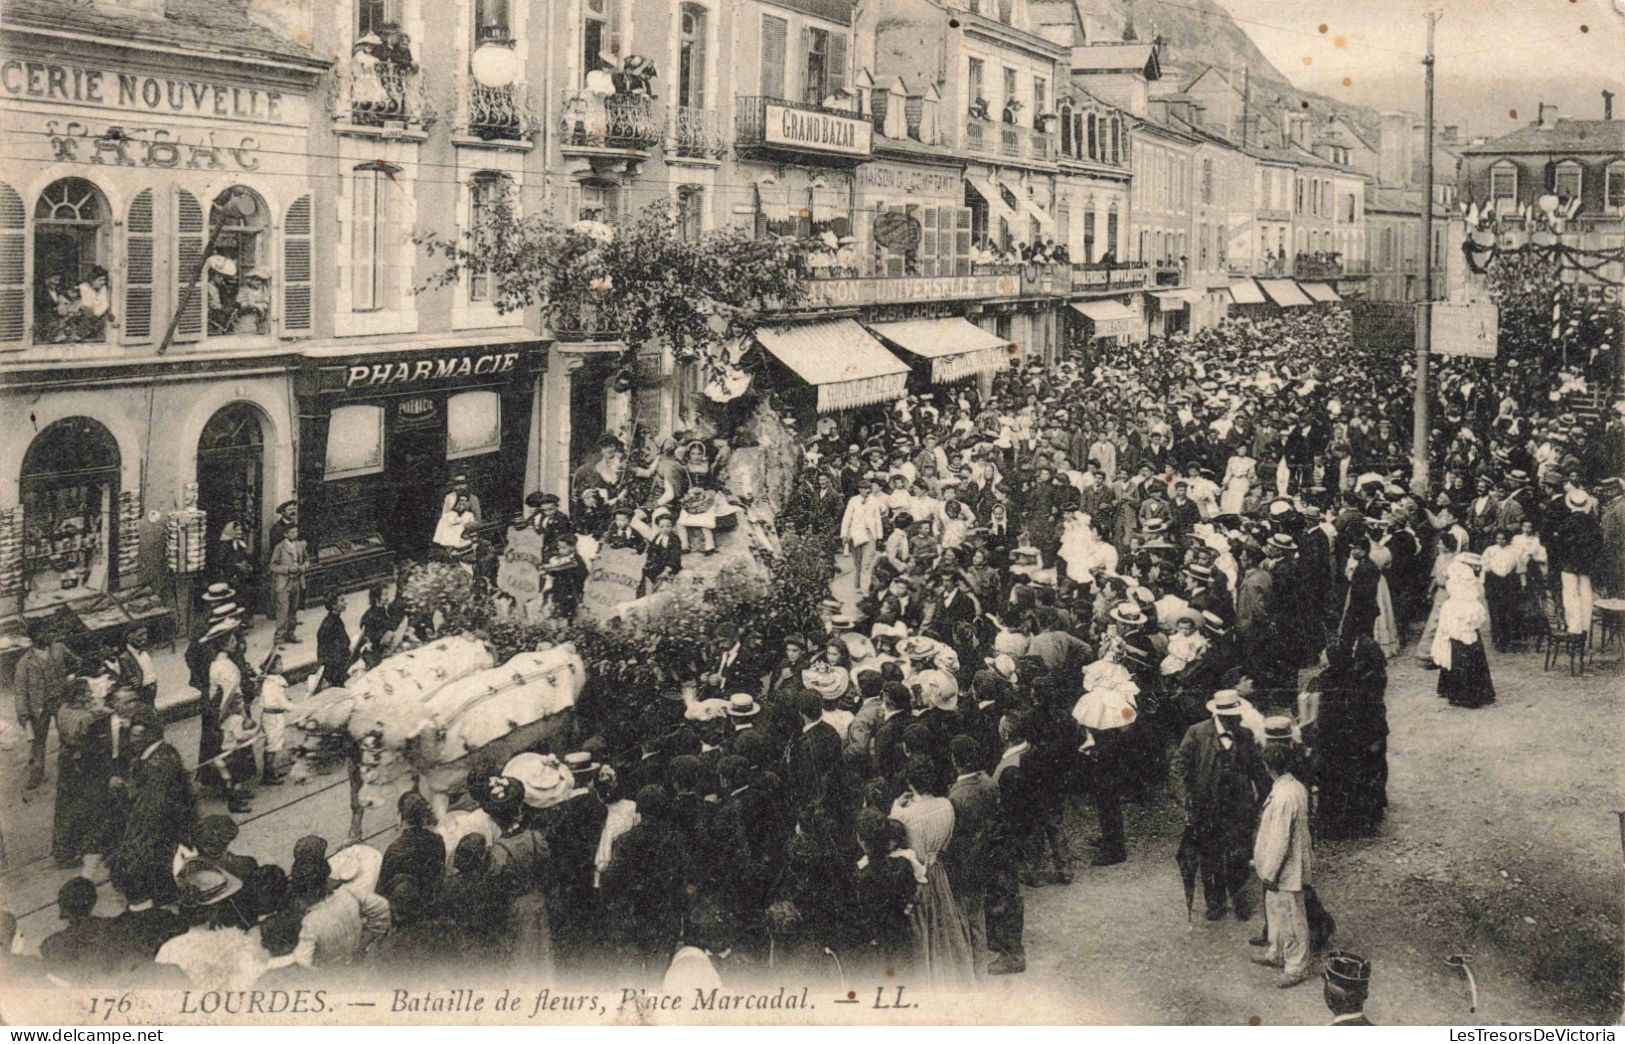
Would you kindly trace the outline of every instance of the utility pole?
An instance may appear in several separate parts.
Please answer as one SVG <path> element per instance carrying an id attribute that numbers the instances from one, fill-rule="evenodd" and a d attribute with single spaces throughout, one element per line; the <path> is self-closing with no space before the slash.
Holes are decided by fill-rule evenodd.
<path id="1" fill-rule="evenodd" d="M 1421 254 L 1423 299 L 1416 315 L 1413 410 L 1412 489 L 1418 495 L 1425 495 L 1429 487 L 1429 437 L 1430 429 L 1428 375 L 1430 349 L 1433 290 L 1434 132 L 1435 58 L 1435 28 L 1440 15 L 1431 10 L 1427 14 L 1427 51 L 1423 61 L 1425 69 L 1424 152 L 1424 180 L 1422 204 Z"/>

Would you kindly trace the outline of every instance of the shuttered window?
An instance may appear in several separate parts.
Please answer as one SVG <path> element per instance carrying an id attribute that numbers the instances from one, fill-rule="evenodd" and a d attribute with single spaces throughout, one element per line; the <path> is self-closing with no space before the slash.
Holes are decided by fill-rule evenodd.
<path id="1" fill-rule="evenodd" d="M 399 255 L 401 238 L 399 189 L 393 178 L 400 170 L 384 164 L 366 164 L 353 171 L 352 223 L 350 251 L 352 310 L 358 312 L 387 310 L 398 306 L 401 278 Z"/>
<path id="2" fill-rule="evenodd" d="M 125 229 L 125 286 L 123 316 L 123 343 L 130 345 L 149 343 L 152 339 L 153 324 L 155 247 L 154 193 L 151 188 L 138 193 L 130 203 Z"/>
<path id="3" fill-rule="evenodd" d="M 22 199 L 10 185 L 0 182 L 0 346 L 11 348 L 22 347 L 27 329 L 27 307 L 28 303 L 26 213 Z"/>
<path id="4" fill-rule="evenodd" d="M 678 78 L 678 105 L 692 109 L 703 109 L 705 105 L 706 53 L 707 22 L 705 9 L 695 4 L 683 4 L 680 15 L 681 39 Z"/>
<path id="5" fill-rule="evenodd" d="M 761 71 L 760 92 L 762 96 L 776 99 L 784 97 L 784 80 L 788 26 L 787 20 L 772 15 L 763 15 L 761 34 Z"/>
<path id="6" fill-rule="evenodd" d="M 174 329 L 174 341 L 179 342 L 194 342 L 202 339 L 204 332 L 205 300 L 207 296 L 206 274 L 202 272 L 205 225 L 204 212 L 195 196 L 183 189 L 174 190 L 176 225 L 175 260 L 175 306 L 179 313 Z"/>
<path id="7" fill-rule="evenodd" d="M 844 35 L 836 34 L 830 36 L 827 63 L 828 94 L 846 89 L 846 70 L 848 41 Z"/>
<path id="8" fill-rule="evenodd" d="M 283 302 L 282 335 L 289 336 L 311 333 L 313 326 L 312 303 L 312 199 L 308 194 L 296 200 L 288 209 L 283 229 Z"/>

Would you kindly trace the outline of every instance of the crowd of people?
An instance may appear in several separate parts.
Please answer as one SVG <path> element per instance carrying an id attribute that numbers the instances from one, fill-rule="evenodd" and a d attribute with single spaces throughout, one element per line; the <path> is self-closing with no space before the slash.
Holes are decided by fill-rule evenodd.
<path id="1" fill-rule="evenodd" d="M 64 936 L 43 951 L 52 975 L 89 982 L 117 958 L 121 972 L 269 982 L 312 968 L 517 960 L 546 973 L 601 965 L 706 979 L 843 966 L 950 989 L 1025 970 L 1024 891 L 1075 879 L 1063 822 L 1095 818 L 1094 874 L 1128 858 L 1122 805 L 1171 792 L 1187 820 L 1178 859 L 1209 920 L 1265 914 L 1258 958 L 1286 988 L 1305 981 L 1329 921 L 1313 892 L 1313 841 L 1373 834 L 1387 807 L 1386 696 L 1388 665 L 1406 649 L 1439 672 L 1438 694 L 1461 709 L 1495 702 L 1486 644 L 1505 651 L 1555 628 L 1586 640 L 1594 590 L 1619 591 L 1624 513 L 1620 416 L 1571 413 L 1538 371 L 1454 361 L 1438 367 L 1432 498 L 1409 492 L 1407 360 L 1357 348 L 1343 310 L 1255 318 L 1051 365 L 1014 365 L 991 380 L 925 392 L 811 432 L 787 524 L 830 535 L 839 573 L 816 626 L 780 634 L 752 615 L 721 623 L 692 656 L 655 665 L 592 663 L 568 765 L 575 787 L 545 801 L 493 768 L 469 778 L 469 803 L 439 823 L 415 792 L 400 799 L 401 832 L 378 861 L 360 844 L 328 856 L 318 838 L 299 842 L 287 871 L 230 853 L 231 817 L 198 817 L 184 770 L 129 668 L 109 675 L 111 754 L 85 771 L 120 791 L 120 816 L 90 815 L 73 837 L 94 833 L 139 927 L 91 917 L 83 877 L 63 886 Z M 537 495 L 522 520 L 553 546 L 624 541 L 670 569 L 716 545 L 683 507 L 690 491 L 723 484 L 723 442 L 659 443 L 644 461 L 609 439 L 575 477 L 569 508 Z M 267 737 L 286 698 L 277 663 L 247 664 L 233 592 L 221 584 L 192 674 L 206 705 L 200 766 L 231 812 L 255 775 L 252 705 Z M 376 590 L 356 644 L 330 633 L 320 675 L 332 682 L 387 652 L 403 613 Z M 96 701 L 41 641 L 39 682 Z M 1370 968 L 1346 956 L 1327 963 L 1352 984 Z M 476 514 L 466 491 L 451 491 L 443 515 Z M 678 546 L 654 555 L 648 526 Z M 259 777 L 274 784 L 281 765 L 266 755 Z M 61 866 L 97 846 L 61 849 Z"/>

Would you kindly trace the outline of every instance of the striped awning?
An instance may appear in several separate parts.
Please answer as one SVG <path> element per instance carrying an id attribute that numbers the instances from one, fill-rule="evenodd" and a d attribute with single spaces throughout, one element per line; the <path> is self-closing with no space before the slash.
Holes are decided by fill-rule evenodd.
<path id="1" fill-rule="evenodd" d="M 980 373 L 1004 369 L 1013 353 L 1011 343 L 959 317 L 870 324 L 870 330 L 906 352 L 931 361 L 931 382 L 948 383 Z"/>
<path id="2" fill-rule="evenodd" d="M 1259 279 L 1259 284 L 1274 303 L 1282 307 L 1307 307 L 1314 303 L 1292 280 L 1280 279 Z"/>
<path id="3" fill-rule="evenodd" d="M 967 173 L 964 178 L 984 200 L 989 208 L 989 229 L 996 228 L 996 219 L 1003 218 L 1007 223 L 1013 236 L 1020 240 L 1025 238 L 1023 232 L 1024 226 L 1019 214 L 1008 205 L 998 187 L 990 178 Z"/>
<path id="4" fill-rule="evenodd" d="M 824 414 L 897 399 L 904 395 L 908 368 L 853 319 L 836 319 L 796 325 L 765 326 L 755 332 L 757 341 L 771 354 L 817 390 L 817 410 Z"/>
<path id="5" fill-rule="evenodd" d="M 1073 309 L 1093 322 L 1093 338 L 1144 335 L 1144 321 L 1137 310 L 1115 300 L 1097 300 L 1070 303 Z"/>
<path id="6" fill-rule="evenodd" d="M 1235 304 L 1240 305 L 1254 305 L 1267 303 L 1264 294 L 1252 279 L 1240 278 L 1232 282 L 1228 289 Z"/>
<path id="7" fill-rule="evenodd" d="M 1305 282 L 1299 284 L 1303 291 L 1314 301 L 1320 303 L 1336 303 L 1342 300 L 1336 289 L 1328 283 L 1318 282 Z"/>

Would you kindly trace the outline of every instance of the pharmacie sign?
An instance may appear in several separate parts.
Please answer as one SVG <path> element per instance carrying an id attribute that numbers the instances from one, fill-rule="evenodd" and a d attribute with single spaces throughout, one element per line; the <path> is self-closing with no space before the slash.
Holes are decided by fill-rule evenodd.
<path id="1" fill-rule="evenodd" d="M 346 367 L 344 388 L 349 389 L 372 389 L 447 380 L 505 375 L 513 371 L 521 353 L 517 351 L 473 353 L 430 359 L 388 361 L 373 363 L 359 363 Z"/>
<path id="2" fill-rule="evenodd" d="M 768 144 L 818 151 L 854 155 L 868 155 L 872 148 L 872 124 L 865 120 L 823 111 L 811 111 L 769 102 L 765 104 L 764 139 Z"/>

